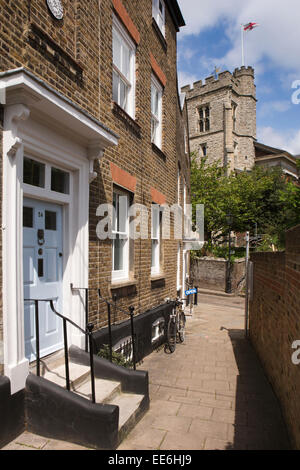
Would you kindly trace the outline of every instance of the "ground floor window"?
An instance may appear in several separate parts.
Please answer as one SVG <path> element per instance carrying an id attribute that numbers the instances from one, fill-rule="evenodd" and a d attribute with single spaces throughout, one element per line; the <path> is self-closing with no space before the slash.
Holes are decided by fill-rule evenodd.
<path id="1" fill-rule="evenodd" d="M 115 186 L 113 193 L 113 218 L 112 231 L 113 235 L 112 248 L 112 279 L 114 280 L 127 279 L 129 275 L 129 218 L 128 214 L 129 208 L 129 194 Z"/>
<path id="2" fill-rule="evenodd" d="M 161 236 L 160 238 L 161 224 L 161 217 L 160 206 L 156 204 L 152 204 L 151 211 L 151 245 L 152 243 L 151 250 L 151 275 L 160 274 L 160 244 Z"/>

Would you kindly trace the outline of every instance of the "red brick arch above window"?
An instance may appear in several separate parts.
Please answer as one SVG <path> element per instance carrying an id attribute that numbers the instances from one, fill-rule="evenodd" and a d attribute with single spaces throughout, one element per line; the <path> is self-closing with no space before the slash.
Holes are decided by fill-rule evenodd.
<path id="1" fill-rule="evenodd" d="M 137 45 L 140 43 L 140 34 L 130 17 L 127 11 L 121 1 L 122 0 L 113 0 L 113 3 L 114 9 L 120 19 L 126 28 L 128 32 L 134 41 Z"/>
<path id="2" fill-rule="evenodd" d="M 132 192 L 135 192 L 137 179 L 124 170 L 118 167 L 118 166 L 111 162 L 110 165 L 111 174 L 113 182 L 114 183 Z"/>
<path id="3" fill-rule="evenodd" d="M 166 204 L 166 197 L 165 195 L 161 193 L 157 190 L 155 188 L 151 187 L 151 198 L 153 203 L 157 204 L 162 205 Z"/>
<path id="4" fill-rule="evenodd" d="M 167 80 L 166 76 L 158 64 L 155 58 L 151 52 L 150 51 L 150 56 L 151 66 L 153 71 L 158 79 L 164 88 L 166 86 Z"/>

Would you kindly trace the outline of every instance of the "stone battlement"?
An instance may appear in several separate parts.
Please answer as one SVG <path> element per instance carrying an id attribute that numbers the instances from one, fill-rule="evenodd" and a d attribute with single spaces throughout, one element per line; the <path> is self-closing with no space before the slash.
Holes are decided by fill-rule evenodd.
<path id="1" fill-rule="evenodd" d="M 254 78 L 254 71 L 253 67 L 247 67 L 236 68 L 233 73 L 226 71 L 219 73 L 217 79 L 213 75 L 208 77 L 204 80 L 200 80 L 193 83 L 193 85 L 187 85 L 181 88 L 181 93 L 186 93 L 198 91 L 209 91 L 210 86 L 213 89 L 220 88 L 223 86 L 234 85 L 239 87 L 239 79 L 246 76 Z"/>

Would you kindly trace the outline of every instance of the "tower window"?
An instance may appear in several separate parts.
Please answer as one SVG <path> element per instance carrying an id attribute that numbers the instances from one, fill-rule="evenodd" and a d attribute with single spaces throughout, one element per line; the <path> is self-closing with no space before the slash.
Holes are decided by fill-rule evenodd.
<path id="1" fill-rule="evenodd" d="M 204 106 L 200 108 L 198 108 L 199 118 L 199 129 L 201 133 L 210 131 L 210 110 L 209 106 Z"/>
<path id="2" fill-rule="evenodd" d="M 200 156 L 203 158 L 207 157 L 207 144 L 202 144 L 200 147 Z"/>
<path id="3" fill-rule="evenodd" d="M 232 111 L 233 125 L 233 129 L 235 132 L 236 128 L 236 121 L 237 105 L 234 103 L 232 103 Z"/>

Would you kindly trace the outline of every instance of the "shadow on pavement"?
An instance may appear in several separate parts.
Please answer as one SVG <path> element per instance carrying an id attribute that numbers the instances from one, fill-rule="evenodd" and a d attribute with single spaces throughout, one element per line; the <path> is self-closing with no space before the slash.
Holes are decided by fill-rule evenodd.
<path id="1" fill-rule="evenodd" d="M 285 424 L 282 415 L 279 403 L 265 375 L 258 358 L 249 340 L 245 338 L 243 330 L 229 329 L 228 334 L 231 340 L 238 370 L 236 389 L 235 422 L 234 427 L 234 440 L 233 444 L 228 446 L 227 450 L 239 449 L 250 450 L 283 450 L 290 449 L 290 446 Z"/>

